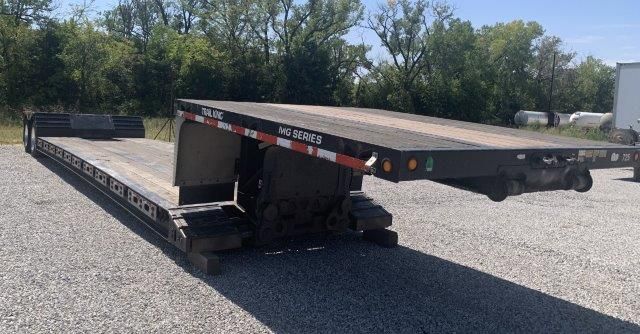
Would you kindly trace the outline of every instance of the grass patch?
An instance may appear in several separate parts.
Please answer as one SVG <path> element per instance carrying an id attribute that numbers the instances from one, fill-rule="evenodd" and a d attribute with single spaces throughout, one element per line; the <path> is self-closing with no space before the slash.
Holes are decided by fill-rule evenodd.
<path id="1" fill-rule="evenodd" d="M 17 144 L 22 144 L 22 125 L 19 123 L 0 121 L 0 145 Z"/>
<path id="2" fill-rule="evenodd" d="M 144 123 L 146 131 L 146 138 L 154 139 L 174 142 L 174 133 L 169 130 L 175 130 L 174 123 L 170 126 L 167 122 L 167 118 L 149 118 L 144 119 Z M 22 122 L 18 119 L 0 119 L 0 145 L 21 144 L 22 142 Z"/>
<path id="3" fill-rule="evenodd" d="M 551 135 L 555 135 L 569 137 L 592 140 L 599 141 L 608 141 L 608 134 L 599 129 L 595 128 L 582 128 L 570 126 L 560 127 L 550 127 L 535 125 L 531 125 L 529 126 L 521 127 L 521 129 L 538 132 Z"/>
<path id="4" fill-rule="evenodd" d="M 168 118 L 144 118 L 145 133 L 145 137 L 150 139 L 154 139 L 173 142 L 174 140 L 175 123 L 173 117 L 169 123 L 167 123 Z"/>

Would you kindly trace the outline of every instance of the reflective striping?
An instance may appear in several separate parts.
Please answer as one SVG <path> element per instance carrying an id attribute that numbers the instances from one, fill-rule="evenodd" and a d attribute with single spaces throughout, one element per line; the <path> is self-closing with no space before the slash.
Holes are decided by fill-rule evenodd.
<path id="1" fill-rule="evenodd" d="M 228 131 L 233 132 L 233 129 L 229 123 L 222 122 L 218 121 L 218 128 L 223 129 Z"/>
<path id="2" fill-rule="evenodd" d="M 353 166 L 358 166 L 353 168 L 361 170 L 371 170 L 371 168 L 367 166 L 365 161 L 348 156 L 344 155 L 337 154 L 335 158 L 335 162 L 342 165 Z"/>
<path id="3" fill-rule="evenodd" d="M 259 132 L 258 131 L 256 140 L 257 139 L 261 141 L 275 145 L 277 144 L 277 137 L 273 135 L 266 134 L 266 133 Z"/>
<path id="4" fill-rule="evenodd" d="M 337 154 L 336 153 L 321 149 L 318 149 L 317 156 L 322 159 L 328 160 L 334 162 L 336 162 L 337 158 Z"/>
<path id="5" fill-rule="evenodd" d="M 251 137 L 249 138 L 257 139 L 257 131 L 248 129 L 245 129 L 244 136 Z"/>
<path id="6" fill-rule="evenodd" d="M 334 162 L 344 166 L 373 173 L 373 168 L 366 166 L 366 161 L 349 156 L 329 151 L 313 146 L 268 134 L 255 130 L 248 129 L 243 127 L 220 121 L 216 119 L 202 116 L 181 110 L 177 110 L 176 115 L 184 118 L 190 120 L 205 124 L 209 126 L 221 129 L 244 136 L 256 139 L 263 142 L 284 147 L 302 153 Z"/>
<path id="7" fill-rule="evenodd" d="M 278 137 L 277 138 L 276 144 L 279 146 L 291 149 L 292 141 L 290 140 Z"/>

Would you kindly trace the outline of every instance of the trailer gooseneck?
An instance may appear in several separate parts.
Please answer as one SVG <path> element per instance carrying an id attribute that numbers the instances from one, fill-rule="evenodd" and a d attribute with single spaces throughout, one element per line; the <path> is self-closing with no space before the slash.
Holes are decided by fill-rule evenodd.
<path id="1" fill-rule="evenodd" d="M 311 233 L 340 233 L 348 230 L 363 231 L 364 238 L 385 246 L 397 245 L 397 233 L 386 229 L 392 222 L 392 215 L 362 192 L 363 175 L 369 175 L 394 182 L 425 179 L 484 194 L 494 201 L 529 192 L 560 190 L 588 191 L 593 183 L 589 169 L 640 166 L 640 150 L 627 146 L 548 136 L 525 131 L 370 109 L 191 100 L 179 100 L 176 104 L 176 144 L 172 144 L 144 139 L 142 120 L 137 117 L 35 113 L 25 115 L 24 130 L 25 150 L 34 155 L 45 155 L 59 162 L 107 195 L 168 241 L 186 253 L 194 264 L 209 274 L 219 272 L 219 263 L 214 251 L 236 248 L 246 244 L 264 245 L 281 238 Z"/>

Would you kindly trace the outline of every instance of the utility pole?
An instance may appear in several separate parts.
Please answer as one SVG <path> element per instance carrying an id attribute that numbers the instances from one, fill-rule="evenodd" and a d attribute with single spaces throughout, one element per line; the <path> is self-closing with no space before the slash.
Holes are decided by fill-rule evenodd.
<path id="1" fill-rule="evenodd" d="M 556 52 L 554 52 L 553 57 L 552 73 L 550 87 L 549 93 L 548 112 L 551 112 L 552 103 L 553 91 L 554 82 L 555 78 L 556 58 Z"/>
<path id="2" fill-rule="evenodd" d="M 551 127 L 556 126 L 556 119 L 555 115 L 552 111 L 551 109 L 552 107 L 553 89 L 555 77 L 556 59 L 556 52 L 554 52 L 553 57 L 552 69 L 552 73 L 549 94 L 549 98 L 547 112 L 548 121 L 547 123 L 547 127 Z"/>

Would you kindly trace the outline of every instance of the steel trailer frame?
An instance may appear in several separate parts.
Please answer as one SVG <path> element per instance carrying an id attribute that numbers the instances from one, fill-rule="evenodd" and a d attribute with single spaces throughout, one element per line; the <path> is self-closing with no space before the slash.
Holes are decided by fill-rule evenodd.
<path id="1" fill-rule="evenodd" d="M 315 127 L 309 122 L 258 116 L 246 111 L 259 104 L 238 104 L 239 110 L 230 102 L 179 100 L 176 104 L 177 135 L 184 126 L 200 134 L 205 128 L 215 135 L 206 138 L 225 142 L 230 137 L 240 136 L 242 141 L 232 141 L 239 152 L 233 162 L 234 154 L 223 154 L 225 164 L 231 163 L 237 187 L 243 182 L 254 187 L 240 195 L 237 189 L 229 189 L 229 176 L 221 178 L 197 174 L 193 185 L 178 181 L 177 164 L 174 168 L 173 185 L 180 187 L 179 200 L 174 203 L 165 200 L 151 188 L 141 185 L 136 179 L 110 168 L 109 162 L 97 158 L 60 137 L 78 137 L 82 140 L 117 140 L 121 138 L 144 138 L 144 128 L 140 117 L 30 113 L 25 114 L 25 150 L 30 151 L 29 141 L 34 141 L 32 155 L 43 154 L 64 166 L 113 200 L 163 238 L 185 253 L 194 265 L 208 273 L 219 273 L 220 267 L 216 251 L 237 248 L 249 243 L 269 243 L 274 238 L 316 232 L 343 232 L 347 229 L 363 232 L 364 238 L 385 246 L 397 245 L 397 233 L 386 229 L 391 225 L 392 216 L 361 191 L 363 173 L 394 182 L 425 179 L 485 194 L 496 201 L 525 192 L 570 189 L 586 192 L 592 185 L 589 169 L 623 167 L 640 168 L 640 149 L 627 146 L 566 140 L 568 144 L 539 147 L 503 144 L 507 147 L 493 147 L 454 140 L 451 147 L 444 147 L 448 140 L 441 134 L 428 137 L 439 145 L 414 147 L 376 140 L 371 141 L 326 127 Z M 301 174 L 300 170 L 312 174 L 331 172 L 329 190 L 301 191 L 306 186 L 299 176 L 287 181 L 286 173 Z M 486 128 L 448 120 L 448 125 L 435 124 L 438 131 L 450 126 L 476 135 Z M 407 120 L 407 125 L 422 121 L 421 117 L 374 110 L 373 114 Z M 189 149 L 199 155 L 215 154 L 206 150 L 210 142 L 204 141 Z M 343 129 L 368 127 L 366 123 L 349 121 Z M 175 160 L 179 159 L 181 136 L 176 135 Z M 490 127 L 487 132 L 503 139 L 500 128 Z M 228 197 L 230 190 L 237 196 L 232 202 L 212 199 Z M 285 161 L 296 168 L 278 165 L 277 161 Z M 270 190 L 268 182 L 283 185 Z M 333 117 L 324 117 L 323 124 L 330 124 Z M 205 171 L 212 165 L 194 166 Z M 304 226 L 295 224 L 301 219 Z"/>

